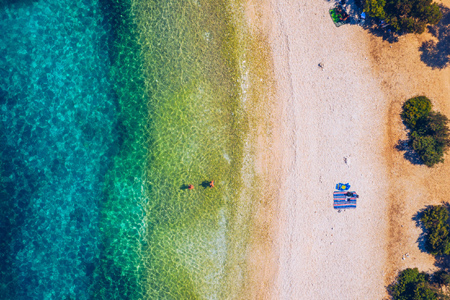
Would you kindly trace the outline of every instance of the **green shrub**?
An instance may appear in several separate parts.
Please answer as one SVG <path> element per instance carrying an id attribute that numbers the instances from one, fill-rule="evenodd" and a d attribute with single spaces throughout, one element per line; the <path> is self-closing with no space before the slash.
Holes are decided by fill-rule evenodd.
<path id="1" fill-rule="evenodd" d="M 390 24 L 395 31 L 403 31 L 409 33 L 423 33 L 425 30 L 428 24 L 433 25 L 437 24 L 442 18 L 442 14 L 439 9 L 438 5 L 431 0 L 366 0 L 364 8 L 370 17 L 385 19 L 388 24 Z"/>
<path id="2" fill-rule="evenodd" d="M 443 270 L 437 270 L 433 275 L 433 281 L 439 285 L 440 286 L 449 286 L 450 284 L 450 274 L 447 272 Z"/>
<path id="3" fill-rule="evenodd" d="M 425 235 L 426 240 L 425 242 L 425 246 L 428 252 L 434 255 L 439 255 L 450 254 L 450 246 L 449 229 L 448 220 L 449 216 L 448 209 L 443 205 L 439 205 L 437 206 L 430 206 L 425 210 L 420 218 L 420 220 L 423 224 L 426 230 Z"/>
<path id="4" fill-rule="evenodd" d="M 450 132 L 448 126 L 449 121 L 447 117 L 438 112 L 431 111 L 432 105 L 430 100 L 422 95 L 408 100 L 404 103 L 401 115 L 402 119 L 411 131 L 409 138 L 409 144 L 418 155 L 425 165 L 431 167 L 444 161 L 444 155 L 450 146 Z"/>
<path id="5" fill-rule="evenodd" d="M 370 16 L 376 18 L 383 19 L 386 17 L 386 13 L 384 9 L 384 8 L 386 4 L 386 0 L 365 0 L 364 10 L 369 13 Z"/>
<path id="6" fill-rule="evenodd" d="M 438 163 L 443 162 L 443 152 L 441 148 L 437 146 L 435 139 L 431 136 L 422 136 L 417 132 L 413 132 L 410 136 L 410 144 L 411 146 L 426 166 L 431 167 Z"/>
<path id="7" fill-rule="evenodd" d="M 419 272 L 417 268 L 413 269 L 409 268 L 402 271 L 399 275 L 396 283 L 392 284 L 389 288 L 391 294 L 394 300 L 437 300 L 437 294 L 434 292 L 429 283 L 429 275 L 423 272 Z"/>
<path id="8" fill-rule="evenodd" d="M 444 115 L 438 112 L 431 111 L 428 115 L 421 118 L 417 121 L 415 130 L 422 135 L 432 136 L 435 140 L 439 147 L 444 148 L 450 146 L 450 138 L 448 125 L 449 119 Z"/>
<path id="9" fill-rule="evenodd" d="M 437 300 L 439 299 L 436 292 L 431 288 L 429 284 L 425 283 L 423 284 L 418 284 L 415 290 L 414 298 L 410 298 L 413 300 Z"/>
<path id="10" fill-rule="evenodd" d="M 417 120 L 428 115 L 431 110 L 432 106 L 431 101 L 427 97 L 423 96 L 412 98 L 406 101 L 403 106 L 403 111 L 401 117 L 408 127 L 413 128 L 415 127 Z"/>

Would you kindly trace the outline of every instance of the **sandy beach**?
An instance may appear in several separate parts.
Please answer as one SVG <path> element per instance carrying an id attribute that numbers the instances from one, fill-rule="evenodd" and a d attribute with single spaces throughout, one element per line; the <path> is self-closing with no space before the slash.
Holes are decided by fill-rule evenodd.
<path id="1" fill-rule="evenodd" d="M 271 0 L 263 3 L 249 2 L 248 9 L 253 30 L 265 37 L 270 45 L 275 89 L 273 103 L 271 147 L 262 150 L 269 153 L 270 168 L 260 169 L 272 183 L 268 189 L 275 196 L 271 208 L 260 214 L 259 219 L 270 216 L 273 224 L 264 226 L 270 233 L 263 242 L 259 241 L 259 251 L 250 258 L 250 267 L 257 273 L 250 279 L 253 299 L 382 299 L 387 298 L 386 286 L 392 282 L 398 271 L 407 267 L 417 267 L 425 272 L 434 270 L 435 259 L 421 250 L 417 242 L 422 231 L 413 219 L 415 214 L 427 205 L 440 203 L 450 196 L 449 182 L 450 169 L 448 163 L 430 169 L 422 165 L 412 165 L 395 147 L 399 139 L 406 138 L 406 131 L 400 119 L 401 105 L 407 98 L 424 94 L 431 98 L 437 110 L 450 116 L 448 70 L 433 69 L 420 60 L 419 46 L 431 38 L 430 34 L 404 36 L 396 43 L 390 43 L 371 34 L 358 25 L 334 26 L 327 12 L 335 2 L 325 1 L 305 1 Z M 349 183 L 360 196 L 356 210 L 337 211 L 333 209 L 332 195 L 337 182 Z M 409 253 L 408 260 L 401 259 L 405 253 Z"/>
<path id="2" fill-rule="evenodd" d="M 275 72 L 279 86 L 279 97 L 286 100 L 283 109 L 283 179 L 279 237 L 280 253 L 280 265 L 274 297 L 280 299 L 380 299 L 385 295 L 383 266 L 385 261 L 387 191 L 389 186 L 384 155 L 385 150 L 387 102 L 372 74 L 366 32 L 356 26 L 335 27 L 328 14 L 330 2 L 308 3 L 301 4 L 277 1 L 273 7 L 278 20 L 273 42 L 274 48 Z M 357 209 L 338 212 L 332 207 L 332 193 L 337 182 L 351 182 L 352 189 L 360 195 Z M 319 62 L 324 65 L 323 71 L 319 66 Z"/>

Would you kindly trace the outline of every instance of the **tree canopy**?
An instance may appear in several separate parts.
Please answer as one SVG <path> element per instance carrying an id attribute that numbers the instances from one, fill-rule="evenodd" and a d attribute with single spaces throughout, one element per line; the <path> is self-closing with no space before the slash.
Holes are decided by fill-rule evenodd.
<path id="1" fill-rule="evenodd" d="M 423 272 L 419 272 L 417 268 L 413 269 L 409 268 L 402 271 L 399 275 L 396 283 L 392 284 L 389 288 L 391 294 L 394 300 L 437 300 L 438 298 L 436 293 L 431 287 L 429 283 L 429 275 Z"/>
<path id="2" fill-rule="evenodd" d="M 429 114 L 432 108 L 432 103 L 427 97 L 423 96 L 417 96 L 419 97 L 412 98 L 406 101 L 403 106 L 403 111 L 401 116 L 406 125 L 411 128 L 415 128 L 417 121 L 421 118 Z"/>
<path id="3" fill-rule="evenodd" d="M 413 150 L 415 151 L 426 166 L 431 167 L 444 161 L 444 156 L 450 146 L 450 131 L 448 127 L 449 119 L 445 116 L 438 112 L 432 111 L 432 105 L 430 100 L 424 96 L 419 96 L 408 100 L 404 103 L 401 115 L 403 121 L 411 131 L 409 137 L 409 143 Z"/>
<path id="4" fill-rule="evenodd" d="M 442 17 L 442 14 L 439 9 L 439 6 L 431 0 L 366 0 L 365 3 L 364 8 L 370 17 L 378 18 L 384 20 L 393 27 L 395 31 L 402 31 L 408 33 L 423 33 L 427 25 L 434 25 L 438 23 Z"/>
<path id="5" fill-rule="evenodd" d="M 420 219 L 424 226 L 426 230 L 425 236 L 426 236 L 425 246 L 428 252 L 434 255 L 439 255 L 450 254 L 450 241 L 448 220 L 449 216 L 447 208 L 443 205 L 436 206 L 429 206 L 423 213 Z"/>

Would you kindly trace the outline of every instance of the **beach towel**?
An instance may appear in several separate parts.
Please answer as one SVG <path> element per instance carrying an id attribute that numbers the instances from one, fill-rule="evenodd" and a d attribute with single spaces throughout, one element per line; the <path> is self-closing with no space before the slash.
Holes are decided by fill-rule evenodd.
<path id="1" fill-rule="evenodd" d="M 356 208 L 357 196 L 355 192 L 354 191 L 350 192 L 352 195 L 350 198 L 345 195 L 349 192 L 345 191 L 336 191 L 333 193 L 334 203 L 334 208 L 337 209 L 354 209 Z"/>

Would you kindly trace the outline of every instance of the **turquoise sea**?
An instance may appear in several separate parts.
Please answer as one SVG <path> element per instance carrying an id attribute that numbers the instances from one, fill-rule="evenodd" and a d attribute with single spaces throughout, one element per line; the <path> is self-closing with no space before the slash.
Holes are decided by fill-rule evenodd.
<path id="1" fill-rule="evenodd" d="M 245 151 L 249 129 L 247 113 L 245 109 L 244 58 L 247 50 L 241 3 L 229 0 L 9 0 L 0 0 L 0 273 L 0 299 L 235 299 L 242 291 L 246 277 L 245 261 L 249 235 L 251 204 L 245 201 L 243 177 Z M 216 181 L 213 189 L 208 184 L 210 180 Z M 195 189 L 186 189 L 190 183 Z"/>

